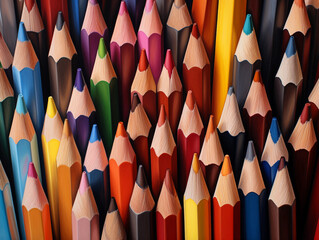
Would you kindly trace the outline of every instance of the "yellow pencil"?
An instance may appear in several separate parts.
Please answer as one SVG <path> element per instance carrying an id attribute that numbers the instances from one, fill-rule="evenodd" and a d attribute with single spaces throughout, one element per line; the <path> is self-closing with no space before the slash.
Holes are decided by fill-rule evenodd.
<path id="1" fill-rule="evenodd" d="M 58 201 L 57 178 L 57 163 L 56 158 L 58 151 L 61 139 L 63 127 L 62 121 L 58 112 L 54 101 L 51 95 L 48 99 L 47 109 L 44 122 L 43 127 L 41 138 L 42 142 L 43 154 L 45 170 L 48 197 L 52 222 L 52 232 L 55 240 L 59 238 L 59 226 Z"/>
<path id="2" fill-rule="evenodd" d="M 212 109 L 214 117 L 214 123 L 218 124 L 227 94 L 228 89 L 232 82 L 233 60 L 238 41 L 244 24 L 246 12 L 246 0 L 229 0 L 227 1 L 219 1 L 218 8 L 218 12 L 216 37 L 214 69 L 213 80 Z"/>
<path id="3" fill-rule="evenodd" d="M 194 153 L 193 161 L 184 195 L 184 213 L 185 235 L 185 240 L 207 239 L 211 239 L 211 201 L 209 192 L 205 182 L 203 174 L 200 165 L 197 153 Z"/>

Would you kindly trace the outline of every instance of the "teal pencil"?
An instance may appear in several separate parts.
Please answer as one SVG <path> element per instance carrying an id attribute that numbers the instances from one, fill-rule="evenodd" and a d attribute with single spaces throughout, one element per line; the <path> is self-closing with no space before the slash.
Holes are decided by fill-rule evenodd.
<path id="1" fill-rule="evenodd" d="M 9 136 L 9 141 L 12 163 L 15 191 L 17 211 L 18 215 L 21 238 L 25 240 L 25 235 L 23 219 L 22 208 L 22 202 L 24 191 L 27 175 L 29 163 L 32 161 L 33 162 L 41 182 L 41 177 L 37 137 L 31 119 L 24 101 L 24 97 L 20 94 L 18 97 L 15 111 Z"/>

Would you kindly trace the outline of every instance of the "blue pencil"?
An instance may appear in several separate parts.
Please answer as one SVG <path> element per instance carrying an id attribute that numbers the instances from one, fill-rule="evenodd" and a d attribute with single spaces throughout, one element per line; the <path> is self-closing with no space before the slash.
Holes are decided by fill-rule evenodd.
<path id="1" fill-rule="evenodd" d="M 101 137 L 98 128 L 95 123 L 92 128 L 91 134 L 87 150 L 83 167 L 87 174 L 88 181 L 92 189 L 95 200 L 99 211 L 100 223 L 100 229 L 102 229 L 110 199 L 109 169 L 109 166 L 107 157 Z"/>
<path id="2" fill-rule="evenodd" d="M 239 189 L 239 194 L 241 201 L 241 210 L 242 238 L 245 239 L 257 240 L 258 239 L 268 239 L 267 214 L 267 203 L 268 199 L 266 189 L 264 184 L 257 157 L 255 152 L 254 145 L 253 141 L 249 141 L 239 183 L 238 187 Z"/>
<path id="3" fill-rule="evenodd" d="M 289 155 L 282 135 L 278 123 L 277 118 L 273 118 L 271 124 L 264 148 L 261 158 L 261 163 L 260 165 L 267 191 L 270 193 L 277 171 L 281 157 L 285 157 L 286 161 L 288 162 Z"/>
<path id="4" fill-rule="evenodd" d="M 24 191 L 28 170 L 29 163 L 32 161 L 37 171 L 39 177 L 41 181 L 40 163 L 39 158 L 37 137 L 29 114 L 26 105 L 24 101 L 24 97 L 20 94 L 18 97 L 15 111 L 9 136 L 9 141 L 12 164 L 13 173 L 15 190 L 16 202 L 21 238 L 25 240 L 25 234 L 23 221 L 22 206 L 22 202 Z"/>

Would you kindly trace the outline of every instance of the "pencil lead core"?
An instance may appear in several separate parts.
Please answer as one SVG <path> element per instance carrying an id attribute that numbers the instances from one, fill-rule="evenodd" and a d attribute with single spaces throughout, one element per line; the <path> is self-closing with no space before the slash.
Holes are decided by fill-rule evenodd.
<path id="1" fill-rule="evenodd" d="M 306 103 L 301 114 L 300 119 L 301 123 L 304 124 L 305 122 L 310 120 L 311 116 L 310 107 L 311 105 L 308 103 Z"/>
<path id="2" fill-rule="evenodd" d="M 64 22 L 63 14 L 61 10 L 60 12 L 59 10 L 56 23 L 56 28 L 60 31 L 62 29 Z"/>
<path id="3" fill-rule="evenodd" d="M 144 71 L 146 70 L 148 66 L 148 62 L 145 49 L 142 49 L 139 62 L 139 71 Z"/>
<path id="4" fill-rule="evenodd" d="M 165 123 L 166 119 L 166 115 L 164 105 L 161 105 L 160 112 L 158 120 L 158 126 L 160 127 Z"/>
<path id="5" fill-rule="evenodd" d="M 247 35 L 251 34 L 253 31 L 253 23 L 251 14 L 247 14 L 243 29 L 244 33 Z"/>
<path id="6" fill-rule="evenodd" d="M 136 182 L 140 188 L 144 189 L 148 187 L 148 185 L 144 171 L 142 164 L 141 166 L 140 164 L 137 175 Z"/>
<path id="7" fill-rule="evenodd" d="M 225 155 L 221 171 L 222 176 L 226 176 L 230 174 L 232 172 L 232 168 L 229 155 Z"/>
<path id="8" fill-rule="evenodd" d="M 47 113 L 50 118 L 52 118 L 56 115 L 57 111 L 57 110 L 54 100 L 52 96 L 49 96 L 48 100 L 46 113 Z"/>

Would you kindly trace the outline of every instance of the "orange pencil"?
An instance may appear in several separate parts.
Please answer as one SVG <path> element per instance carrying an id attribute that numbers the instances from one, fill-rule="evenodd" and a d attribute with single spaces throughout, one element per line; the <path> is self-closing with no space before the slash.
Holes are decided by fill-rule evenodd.
<path id="1" fill-rule="evenodd" d="M 50 214 L 50 210 L 48 201 L 41 184 L 34 166 L 31 161 L 29 164 L 28 174 L 26 182 L 25 187 L 22 203 L 22 207 L 24 223 L 25 231 L 27 240 L 31 240 L 35 239 L 40 240 L 52 240 L 52 234 Z"/>
<path id="2" fill-rule="evenodd" d="M 152 190 L 155 201 L 157 199 L 160 193 L 160 189 L 162 185 L 167 169 L 171 170 L 175 185 L 177 184 L 177 151 L 176 146 L 165 111 L 164 107 L 162 104 L 160 111 L 158 122 L 156 128 L 153 139 L 150 152 L 151 156 L 151 166 L 152 186 Z"/>
<path id="3" fill-rule="evenodd" d="M 114 140 L 110 157 L 109 164 L 110 174 L 110 178 L 111 196 L 115 198 L 122 219 L 125 226 L 128 227 L 129 204 L 136 177 L 137 168 L 136 161 L 136 156 L 133 149 L 131 145 L 127 134 L 125 130 L 123 122 L 119 122 L 116 134 Z"/>

